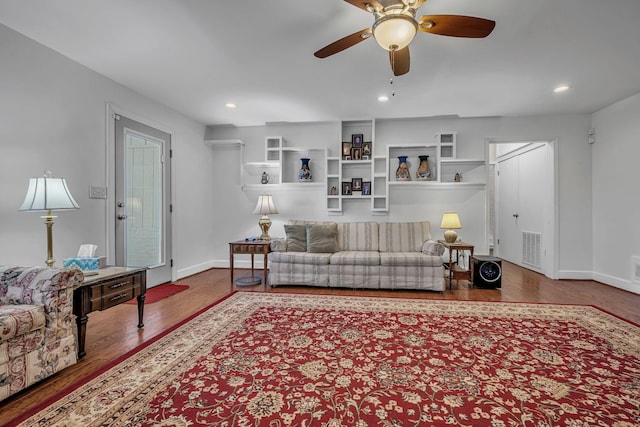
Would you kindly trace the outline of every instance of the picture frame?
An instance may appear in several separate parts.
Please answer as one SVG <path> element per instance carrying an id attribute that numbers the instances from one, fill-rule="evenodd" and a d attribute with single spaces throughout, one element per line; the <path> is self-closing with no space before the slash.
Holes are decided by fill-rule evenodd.
<path id="1" fill-rule="evenodd" d="M 342 195 L 352 195 L 352 183 L 350 182 L 343 182 L 342 185 Z"/>
<path id="2" fill-rule="evenodd" d="M 351 141 L 353 149 L 354 148 L 361 148 L 363 143 L 363 134 L 352 134 L 352 141 Z"/>
<path id="3" fill-rule="evenodd" d="M 362 149 L 360 148 L 351 148 L 351 159 L 354 160 L 362 160 Z"/>
<path id="4" fill-rule="evenodd" d="M 350 142 L 342 142 L 342 152 L 343 160 L 349 160 L 345 158 L 351 156 L 352 143 Z"/>
<path id="5" fill-rule="evenodd" d="M 369 156 L 365 155 L 363 155 L 362 158 L 362 160 L 369 160 L 370 158 Z"/>
<path id="6" fill-rule="evenodd" d="M 371 195 L 371 190 L 372 182 L 370 181 L 364 181 L 366 182 L 362 182 L 362 195 Z"/>
<path id="7" fill-rule="evenodd" d="M 366 156 L 371 156 L 372 154 L 372 149 L 371 142 L 364 142 L 362 146 L 362 153 L 363 157 Z"/>
<path id="8" fill-rule="evenodd" d="M 352 188 L 352 192 L 358 191 L 362 191 L 362 189 L 363 183 L 362 178 L 352 178 L 351 186 Z"/>

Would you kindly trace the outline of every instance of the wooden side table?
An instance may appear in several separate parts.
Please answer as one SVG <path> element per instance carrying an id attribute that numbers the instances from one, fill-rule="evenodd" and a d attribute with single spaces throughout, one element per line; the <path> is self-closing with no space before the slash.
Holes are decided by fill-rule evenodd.
<path id="1" fill-rule="evenodd" d="M 138 329 L 144 326 L 143 319 L 144 301 L 146 297 L 146 268 L 110 267 L 97 270 L 97 274 L 85 276 L 84 282 L 75 288 L 73 294 L 73 312 L 76 318 L 78 337 L 78 358 L 85 357 L 86 326 L 88 322 L 88 314 L 94 311 L 101 311 L 123 303 L 137 297 L 138 309 Z"/>
<path id="2" fill-rule="evenodd" d="M 240 240 L 229 243 L 230 259 L 230 269 L 231 283 L 234 283 L 234 254 L 251 254 L 251 274 L 254 275 L 254 256 L 257 254 L 264 254 L 264 264 L 263 283 L 266 284 L 267 282 L 268 267 L 267 269 L 268 254 L 270 251 L 270 241 L 266 240 L 255 240 L 251 241 L 247 240 Z"/>
<path id="3" fill-rule="evenodd" d="M 460 251 L 470 251 L 469 264 L 473 257 L 474 249 L 474 245 L 463 242 L 448 243 L 444 240 L 438 240 L 438 242 L 444 245 L 449 251 L 449 263 L 444 262 L 443 264 L 449 275 L 449 287 L 451 290 L 452 284 L 452 280 L 467 280 L 471 283 L 473 283 L 473 270 L 470 264 L 468 269 L 462 268 L 459 264 L 459 259 Z M 455 260 L 454 262 L 453 255 L 454 250 L 455 252 Z"/>

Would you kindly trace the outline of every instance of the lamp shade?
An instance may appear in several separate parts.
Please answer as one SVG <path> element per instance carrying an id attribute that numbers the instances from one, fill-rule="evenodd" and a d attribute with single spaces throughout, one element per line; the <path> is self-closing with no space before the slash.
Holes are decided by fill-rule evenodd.
<path id="1" fill-rule="evenodd" d="M 65 179 L 52 177 L 50 171 L 46 171 L 42 177 L 32 178 L 31 177 L 25 199 L 19 211 L 42 211 L 55 210 L 78 209 L 79 206 L 71 194 L 67 186 Z"/>
<path id="2" fill-rule="evenodd" d="M 443 229 L 462 229 L 461 224 L 457 212 L 445 212 L 443 215 L 440 228 Z"/>
<path id="3" fill-rule="evenodd" d="M 258 199 L 257 205 L 253 212 L 253 214 L 267 215 L 272 214 L 277 214 L 279 213 L 274 204 L 273 199 L 271 195 L 261 195 Z"/>

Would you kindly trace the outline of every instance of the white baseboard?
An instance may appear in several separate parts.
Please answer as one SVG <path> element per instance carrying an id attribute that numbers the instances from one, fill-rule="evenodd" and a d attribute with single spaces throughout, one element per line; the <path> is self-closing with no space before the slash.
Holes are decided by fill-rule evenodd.
<path id="1" fill-rule="evenodd" d="M 230 262 L 228 258 L 223 260 L 212 260 L 182 269 L 178 270 L 177 275 L 177 279 L 178 279 L 193 275 L 212 268 L 230 268 Z M 250 260 L 234 260 L 234 268 L 239 269 L 251 269 L 251 261 Z M 263 269 L 263 260 L 255 259 L 254 265 L 254 269 Z"/>
<path id="2" fill-rule="evenodd" d="M 558 273 L 558 279 L 577 280 L 593 280 L 593 271 L 567 270 L 559 270 Z"/>
<path id="3" fill-rule="evenodd" d="M 640 286 L 633 283 L 631 281 L 608 275 L 595 273 L 593 275 L 593 280 L 594 280 L 628 291 L 633 293 L 640 294 Z"/>
<path id="4" fill-rule="evenodd" d="M 209 269 L 214 267 L 212 260 L 207 262 L 181 269 L 177 271 L 177 279 L 178 279 L 193 275 Z M 228 268 L 228 261 L 227 266 Z"/>

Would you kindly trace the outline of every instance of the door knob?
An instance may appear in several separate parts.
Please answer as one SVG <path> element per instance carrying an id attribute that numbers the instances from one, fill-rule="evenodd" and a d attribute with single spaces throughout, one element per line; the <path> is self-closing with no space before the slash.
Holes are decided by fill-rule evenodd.
<path id="1" fill-rule="evenodd" d="M 517 214 L 513 214 L 512 216 L 517 219 L 519 216 L 519 214 L 515 213 Z"/>
<path id="2" fill-rule="evenodd" d="M 124 215 L 121 214 L 117 216 L 117 219 L 121 220 L 125 220 L 127 217 L 128 216 Z"/>

